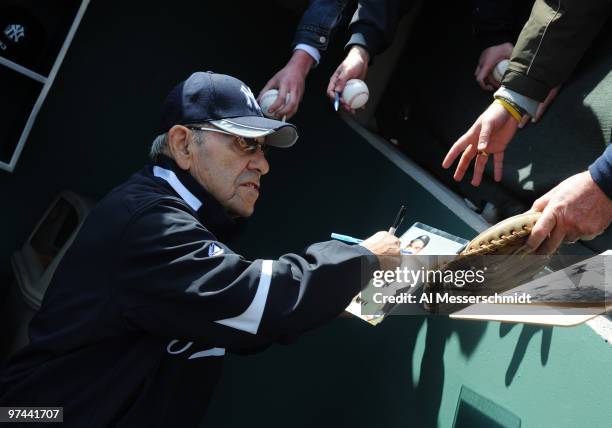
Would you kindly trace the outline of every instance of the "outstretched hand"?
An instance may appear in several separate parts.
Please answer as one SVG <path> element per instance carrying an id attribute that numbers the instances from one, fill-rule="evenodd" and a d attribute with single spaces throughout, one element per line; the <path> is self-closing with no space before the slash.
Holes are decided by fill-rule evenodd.
<path id="1" fill-rule="evenodd" d="M 517 120 L 501 105 L 493 102 L 464 135 L 456 141 L 447 154 L 442 164 L 443 168 L 447 169 L 452 166 L 456 159 L 461 155 L 454 176 L 455 181 L 461 181 L 465 175 L 473 159 L 474 161 L 474 170 L 471 182 L 472 186 L 479 186 L 490 154 L 493 158 L 494 172 L 495 181 L 502 181 L 504 151 L 516 132 L 518 124 Z"/>
<path id="2" fill-rule="evenodd" d="M 327 95 L 333 103 L 336 92 L 342 93 L 347 81 L 351 79 L 365 79 L 368 69 L 368 65 L 370 58 L 368 51 L 364 48 L 357 45 L 352 46 L 343 62 L 338 67 L 331 77 L 327 89 Z M 354 114 L 354 110 L 341 98 L 341 104 L 343 109 Z"/>

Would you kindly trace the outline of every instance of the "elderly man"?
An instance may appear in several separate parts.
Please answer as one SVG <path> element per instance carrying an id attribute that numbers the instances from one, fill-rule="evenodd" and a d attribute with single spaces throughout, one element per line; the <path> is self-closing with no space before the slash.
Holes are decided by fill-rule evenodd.
<path id="1" fill-rule="evenodd" d="M 40 310 L 30 325 L 31 343 L 13 358 L 0 379 L 0 402 L 2 406 L 64 406 L 64 423 L 70 426 L 198 426 L 218 379 L 225 351 L 253 351 L 276 341 L 284 341 L 339 315 L 379 265 L 378 256 L 399 254 L 400 240 L 382 231 L 355 247 L 336 242 L 312 244 L 303 255 L 287 254 L 276 260 L 246 260 L 225 245 L 239 218 L 252 215 L 263 177 L 270 169 L 263 150 L 268 146 L 289 147 L 298 139 L 293 125 L 264 118 L 250 89 L 234 77 L 209 72 L 194 74 L 171 91 L 164 106 L 160 136 L 152 143 L 153 162 L 107 195 L 92 212 L 56 272 Z"/>

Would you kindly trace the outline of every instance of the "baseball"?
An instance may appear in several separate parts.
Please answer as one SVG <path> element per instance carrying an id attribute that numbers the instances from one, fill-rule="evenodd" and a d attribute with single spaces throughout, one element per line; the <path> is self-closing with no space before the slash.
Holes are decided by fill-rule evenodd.
<path id="1" fill-rule="evenodd" d="M 342 93 L 342 97 L 346 104 L 347 104 L 353 109 L 357 109 L 365 105 L 369 98 L 369 91 L 367 86 L 365 82 L 359 79 L 351 79 L 346 82 L 346 84 Z"/>
<path id="2" fill-rule="evenodd" d="M 497 82 L 501 82 L 504 74 L 509 64 L 509 60 L 505 59 L 497 63 L 492 72 L 493 77 Z"/>
<path id="3" fill-rule="evenodd" d="M 270 89 L 263 94 L 260 100 L 260 105 L 262 112 L 266 117 L 271 118 L 275 117 L 268 112 L 269 107 L 274 103 L 277 98 L 278 94 L 278 89 Z"/>

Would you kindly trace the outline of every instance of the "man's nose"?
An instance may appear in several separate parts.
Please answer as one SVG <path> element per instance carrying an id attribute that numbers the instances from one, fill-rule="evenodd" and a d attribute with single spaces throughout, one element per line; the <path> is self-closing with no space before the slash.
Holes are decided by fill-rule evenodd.
<path id="1" fill-rule="evenodd" d="M 258 149 L 252 156 L 249 162 L 249 169 L 256 170 L 261 174 L 259 175 L 264 175 L 268 173 L 270 169 L 269 164 L 262 150 Z"/>

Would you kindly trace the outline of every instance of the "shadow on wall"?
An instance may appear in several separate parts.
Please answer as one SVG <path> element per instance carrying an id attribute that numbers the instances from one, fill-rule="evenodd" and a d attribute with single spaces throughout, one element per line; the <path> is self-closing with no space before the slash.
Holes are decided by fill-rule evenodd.
<path id="1" fill-rule="evenodd" d="M 290 347 L 274 347 L 265 354 L 246 357 L 231 357 L 228 362 L 225 378 L 216 394 L 213 405 L 202 426 L 244 426 L 248 423 L 264 423 L 269 427 L 287 427 L 305 427 L 320 426 L 393 427 L 403 425 L 433 427 L 437 426 L 445 378 L 444 355 L 447 339 L 456 334 L 463 355 L 467 358 L 474 352 L 487 327 L 485 323 L 452 321 L 444 317 L 395 316 L 376 327 L 367 326 L 359 319 L 339 319 L 316 334 L 308 334 Z M 228 403 L 232 403 L 237 408 L 228 409 Z"/>
<path id="2" fill-rule="evenodd" d="M 215 397 L 213 405 L 202 426 L 221 426 L 236 427 L 255 422 L 271 427 L 285 427 L 290 420 L 293 427 L 332 426 L 383 427 L 407 426 L 432 427 L 438 426 L 445 381 L 444 357 L 447 340 L 455 334 L 463 356 L 469 360 L 484 335 L 488 324 L 479 322 L 453 321 L 443 317 L 393 316 L 376 328 L 366 326 L 358 319 L 340 319 L 316 334 L 308 334 L 291 347 L 274 347 L 264 354 L 246 357 L 230 357 L 225 375 L 225 379 Z M 552 328 L 523 325 L 506 373 L 506 388 L 511 385 L 523 361 L 530 341 L 538 337 L 537 333 L 541 331 L 540 361 L 543 367 L 548 363 L 552 339 Z M 471 408 L 469 415 L 458 413 L 459 420 L 487 421 L 491 404 Z M 511 420 L 512 423 L 491 426 L 513 426 L 518 418 L 498 408 L 494 413 L 501 420 Z M 500 324 L 500 339 L 519 326 L 512 324 Z M 266 403 L 266 409 L 262 411 L 262 403 Z M 227 388 L 230 383 L 238 388 Z M 235 408 L 227 408 L 230 402 Z"/>
<path id="3" fill-rule="evenodd" d="M 505 381 L 506 387 L 511 385 L 525 356 L 529 343 L 535 336 L 537 332 L 542 332 L 541 340 L 540 355 L 542 366 L 546 366 L 549 357 L 552 339 L 553 327 L 543 327 L 528 325 L 522 325 L 522 329 L 512 356 L 510 363 L 506 372 Z M 502 324 L 500 326 L 500 330 L 499 334 L 500 338 L 505 337 L 518 324 Z"/>

